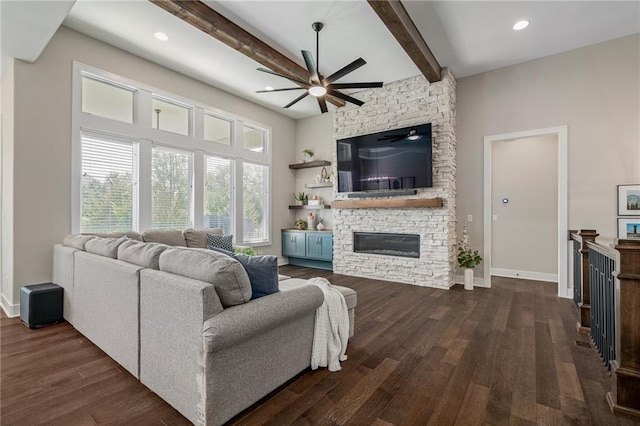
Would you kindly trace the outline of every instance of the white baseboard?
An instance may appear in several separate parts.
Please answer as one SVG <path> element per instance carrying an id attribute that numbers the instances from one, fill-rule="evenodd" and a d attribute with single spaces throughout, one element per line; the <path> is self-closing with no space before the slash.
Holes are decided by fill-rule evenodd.
<path id="1" fill-rule="evenodd" d="M 481 277 L 474 276 L 474 287 L 479 287 L 488 288 L 488 286 L 484 284 L 484 279 Z M 459 284 L 464 285 L 464 276 L 458 275 L 455 278 L 455 284 Z"/>
<path id="2" fill-rule="evenodd" d="M 496 276 L 531 280 L 553 282 L 557 283 L 558 279 L 557 274 L 542 273 L 536 272 L 526 271 L 522 271 L 506 269 L 495 268 L 491 268 L 491 275 Z"/>
<path id="3" fill-rule="evenodd" d="M 10 303 L 9 302 L 5 297 L 6 296 L 2 295 L 0 297 L 0 306 L 8 317 L 16 317 L 20 316 L 20 304 L 16 304 L 14 305 Z"/>

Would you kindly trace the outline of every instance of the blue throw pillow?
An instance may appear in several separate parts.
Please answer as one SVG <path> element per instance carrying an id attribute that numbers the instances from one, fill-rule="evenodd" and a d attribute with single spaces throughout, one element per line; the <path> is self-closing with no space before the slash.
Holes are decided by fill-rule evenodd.
<path id="1" fill-rule="evenodd" d="M 214 247 L 229 251 L 229 252 L 233 252 L 233 242 L 232 244 L 233 235 L 224 236 L 212 234 L 207 234 L 207 248 L 211 249 Z"/>
<path id="2" fill-rule="evenodd" d="M 252 289 L 252 299 L 254 299 L 279 292 L 277 256 L 251 256 L 234 252 L 234 258 L 240 262 L 245 269 L 249 277 Z"/>
<path id="3" fill-rule="evenodd" d="M 216 247 L 209 245 L 208 245 L 207 249 L 214 251 L 224 254 L 231 257 L 234 257 L 234 253 L 230 251 Z"/>

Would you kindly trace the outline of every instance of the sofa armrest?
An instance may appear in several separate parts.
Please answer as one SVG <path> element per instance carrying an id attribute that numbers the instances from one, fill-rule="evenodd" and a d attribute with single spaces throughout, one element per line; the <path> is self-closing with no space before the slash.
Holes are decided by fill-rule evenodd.
<path id="1" fill-rule="evenodd" d="M 203 337 L 206 352 L 216 352 L 237 345 L 255 336 L 285 323 L 294 321 L 312 313 L 324 302 L 324 296 L 321 290 L 315 286 L 307 286 L 288 291 L 275 293 L 249 302 L 244 304 L 228 308 L 219 314 L 207 320 L 204 325 Z"/>

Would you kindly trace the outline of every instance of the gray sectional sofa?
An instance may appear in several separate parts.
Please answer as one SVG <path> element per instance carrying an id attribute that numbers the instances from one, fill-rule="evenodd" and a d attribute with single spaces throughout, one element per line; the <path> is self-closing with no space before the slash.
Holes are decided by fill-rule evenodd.
<path id="1" fill-rule="evenodd" d="M 239 262 L 223 254 L 206 249 L 206 233 L 222 233 L 213 229 L 190 231 L 148 231 L 142 234 L 132 233 L 101 236 L 71 235 L 54 247 L 53 281 L 64 288 L 64 317 L 78 330 L 148 387 L 173 406 L 194 424 L 209 425 L 222 424 L 310 366 L 315 311 L 323 302 L 323 292 L 300 279 L 286 279 L 279 282 L 280 292 L 252 300 L 249 278 Z M 337 287 L 345 296 L 349 310 L 351 336 L 357 297 L 352 289 Z"/>

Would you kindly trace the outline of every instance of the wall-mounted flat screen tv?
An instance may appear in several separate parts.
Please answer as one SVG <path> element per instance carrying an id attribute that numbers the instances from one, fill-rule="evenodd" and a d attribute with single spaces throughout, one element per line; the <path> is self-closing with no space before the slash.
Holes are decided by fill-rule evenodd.
<path id="1" fill-rule="evenodd" d="M 433 187 L 432 158 L 432 136 L 431 123 L 420 125 L 337 140 L 337 152 L 338 192 L 348 192 L 398 190 Z"/>

